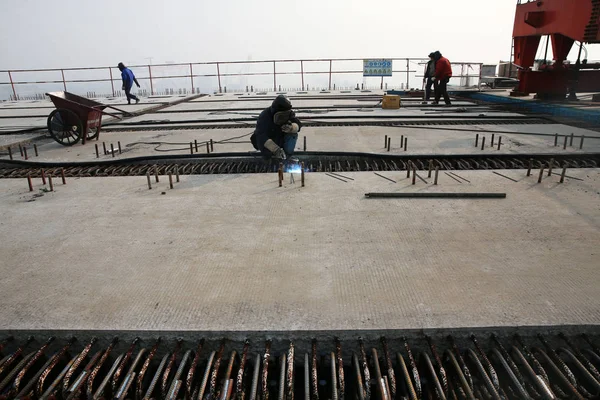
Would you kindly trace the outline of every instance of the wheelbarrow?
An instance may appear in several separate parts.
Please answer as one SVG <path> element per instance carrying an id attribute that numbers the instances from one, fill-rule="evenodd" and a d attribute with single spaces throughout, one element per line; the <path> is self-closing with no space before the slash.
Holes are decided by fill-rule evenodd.
<path id="1" fill-rule="evenodd" d="M 47 122 L 48 131 L 54 140 L 63 145 L 67 146 L 71 146 L 81 141 L 83 145 L 87 140 L 98 139 L 101 128 L 102 116 L 105 114 L 121 120 L 122 116 L 104 111 L 105 108 L 110 108 L 123 113 L 122 115 L 132 115 L 128 112 L 109 105 L 104 104 L 64 91 L 54 92 L 47 93 L 57 109 L 52 111 L 48 117 Z"/>

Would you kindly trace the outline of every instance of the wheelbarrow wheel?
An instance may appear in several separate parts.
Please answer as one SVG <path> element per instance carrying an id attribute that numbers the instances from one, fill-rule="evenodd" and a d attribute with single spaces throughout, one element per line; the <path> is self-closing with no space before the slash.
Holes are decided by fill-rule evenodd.
<path id="1" fill-rule="evenodd" d="M 76 113 L 67 109 L 57 109 L 52 111 L 48 118 L 47 124 L 49 132 L 53 139 L 59 143 L 66 146 L 71 146 L 79 142 L 82 136 L 83 129 L 81 120 Z"/>
<path id="2" fill-rule="evenodd" d="M 86 139 L 86 140 L 90 140 L 95 139 L 98 137 L 100 130 L 99 126 L 95 128 L 88 128 L 88 133 Z"/>

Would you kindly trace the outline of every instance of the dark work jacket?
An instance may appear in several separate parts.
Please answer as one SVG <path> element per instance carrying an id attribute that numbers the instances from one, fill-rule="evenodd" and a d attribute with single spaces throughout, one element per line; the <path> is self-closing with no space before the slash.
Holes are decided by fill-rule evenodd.
<path id="1" fill-rule="evenodd" d="M 435 60 L 429 60 L 426 66 L 424 77 L 433 79 L 435 75 Z"/>
<path id="2" fill-rule="evenodd" d="M 281 130 L 281 126 L 276 125 L 273 120 L 274 114 L 271 107 L 269 107 L 261 112 L 258 118 L 255 131 L 251 138 L 251 141 L 255 148 L 265 155 L 269 155 L 272 153 L 267 149 L 265 149 L 264 144 L 268 139 L 272 139 L 279 147 L 283 147 L 285 133 Z M 293 115 L 289 122 L 297 123 L 300 128 L 302 127 L 300 120 Z"/>

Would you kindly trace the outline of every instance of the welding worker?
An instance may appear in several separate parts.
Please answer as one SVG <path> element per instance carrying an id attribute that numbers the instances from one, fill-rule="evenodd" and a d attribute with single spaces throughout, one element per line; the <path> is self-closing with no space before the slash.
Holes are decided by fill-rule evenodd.
<path id="1" fill-rule="evenodd" d="M 295 115 L 290 101 L 285 95 L 278 95 L 269 107 L 262 111 L 258 118 L 256 128 L 251 137 L 251 141 L 255 149 L 259 150 L 266 158 L 273 158 L 283 160 L 289 159 L 296 162 L 296 158 L 289 158 L 293 155 L 299 132 L 301 128 L 301 122 Z"/>
<path id="2" fill-rule="evenodd" d="M 128 104 L 131 104 L 131 99 L 134 99 L 136 101 L 136 105 L 141 100 L 130 92 L 134 82 L 139 89 L 140 85 L 132 71 L 128 68 L 121 62 L 118 65 L 119 70 L 121 71 L 122 81 L 123 81 L 122 90 L 124 90 L 127 98 Z"/>
<path id="3" fill-rule="evenodd" d="M 434 54 L 433 52 L 429 54 L 429 60 L 427 64 L 426 64 L 423 82 L 425 85 L 425 101 L 421 104 L 427 104 L 430 99 L 431 95 L 431 91 L 432 85 L 434 88 L 434 94 L 437 90 L 437 83 L 435 79 L 435 65 Z"/>
<path id="4" fill-rule="evenodd" d="M 439 100 L 443 95 L 446 105 L 451 105 L 447 90 L 447 85 L 449 81 L 452 76 L 452 72 L 451 65 L 448 59 L 442 56 L 442 55 L 439 51 L 433 52 L 433 57 L 435 61 L 435 79 L 437 82 L 437 87 L 434 104 L 439 104 Z"/>

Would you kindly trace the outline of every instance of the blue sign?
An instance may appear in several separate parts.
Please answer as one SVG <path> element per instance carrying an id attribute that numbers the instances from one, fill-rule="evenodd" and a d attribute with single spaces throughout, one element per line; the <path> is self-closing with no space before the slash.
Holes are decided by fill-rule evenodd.
<path id="1" fill-rule="evenodd" d="M 367 77 L 370 76 L 392 76 L 392 60 L 386 59 L 372 59 L 368 60 L 363 60 L 363 76 Z"/>

